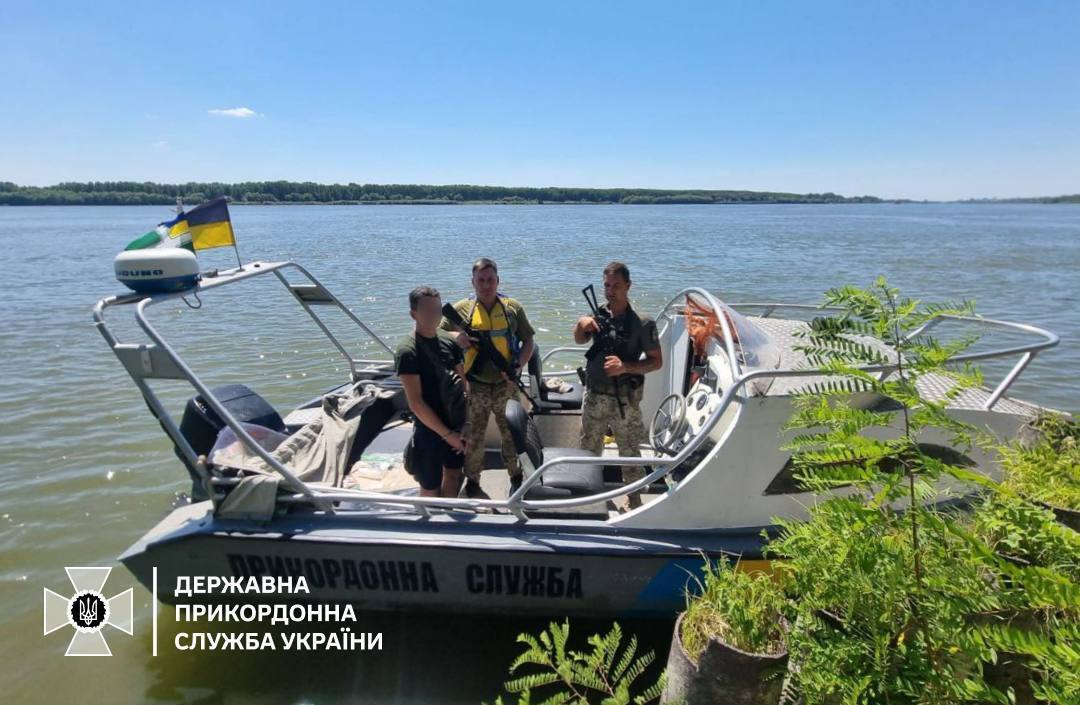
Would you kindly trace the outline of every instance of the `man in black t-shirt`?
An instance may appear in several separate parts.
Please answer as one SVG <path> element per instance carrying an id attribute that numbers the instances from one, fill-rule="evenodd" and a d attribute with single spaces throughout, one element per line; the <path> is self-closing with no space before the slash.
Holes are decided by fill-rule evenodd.
<path id="1" fill-rule="evenodd" d="M 404 389 L 410 410 L 415 418 L 410 471 L 420 483 L 422 496 L 457 497 L 461 485 L 465 446 L 460 427 L 464 419 L 450 419 L 456 408 L 463 408 L 463 400 L 453 398 L 465 392 L 462 350 L 449 335 L 439 330 L 442 314 L 441 294 L 432 287 L 420 286 L 409 294 L 410 314 L 415 322 L 414 331 L 400 342 L 395 355 L 395 367 Z"/>

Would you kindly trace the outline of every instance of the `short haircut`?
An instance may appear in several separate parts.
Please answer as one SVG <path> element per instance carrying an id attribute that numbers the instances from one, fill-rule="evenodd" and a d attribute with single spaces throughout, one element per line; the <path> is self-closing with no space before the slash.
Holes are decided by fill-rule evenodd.
<path id="1" fill-rule="evenodd" d="M 411 311 L 416 311 L 420 300 L 425 297 L 439 297 L 440 295 L 439 291 L 433 287 L 429 286 L 418 286 L 411 291 L 409 295 L 409 303 Z"/>
<path id="2" fill-rule="evenodd" d="M 631 281 L 629 269 L 626 264 L 620 261 L 612 261 L 603 269 L 603 275 L 616 274 L 621 275 L 624 280 L 629 283 Z"/>
<path id="3" fill-rule="evenodd" d="M 493 270 L 498 276 L 498 269 L 495 261 L 486 257 L 481 257 L 476 260 L 473 265 L 472 270 L 473 276 L 479 272 L 489 268 Z"/>

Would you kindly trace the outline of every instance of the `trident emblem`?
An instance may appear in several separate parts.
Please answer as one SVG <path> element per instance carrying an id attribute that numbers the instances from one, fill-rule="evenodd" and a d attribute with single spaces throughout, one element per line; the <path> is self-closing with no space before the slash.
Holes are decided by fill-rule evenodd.
<path id="1" fill-rule="evenodd" d="M 79 619 L 87 628 L 97 621 L 98 609 L 98 600 L 92 600 L 90 596 L 86 596 L 78 600 L 79 614 Z"/>

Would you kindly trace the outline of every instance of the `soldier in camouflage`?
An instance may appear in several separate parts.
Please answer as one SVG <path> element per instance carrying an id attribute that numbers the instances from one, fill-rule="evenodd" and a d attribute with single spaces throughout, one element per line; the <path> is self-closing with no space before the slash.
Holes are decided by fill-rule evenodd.
<path id="1" fill-rule="evenodd" d="M 603 269 L 604 294 L 607 302 L 602 308 L 609 312 L 619 340 L 614 355 L 595 355 L 586 366 L 586 389 L 583 407 L 580 447 L 598 455 L 602 454 L 604 437 L 611 429 L 621 457 L 640 457 L 640 445 L 645 442 L 646 435 L 640 407 L 645 374 L 661 368 L 663 361 L 655 322 L 648 317 L 638 315 L 631 306 L 628 297 L 631 282 L 629 268 L 616 260 Z M 574 341 L 581 345 L 591 340 L 600 327 L 592 316 L 583 316 L 574 327 Z M 623 477 L 626 482 L 633 482 L 646 476 L 644 467 L 623 467 Z M 641 506 L 640 491 L 628 496 L 628 508 L 632 509 Z"/>
<path id="2" fill-rule="evenodd" d="M 468 498 L 489 499 L 480 484 L 480 476 L 484 466 L 485 436 L 489 418 L 493 415 L 501 438 L 502 457 L 509 476 L 511 494 L 522 483 L 522 473 L 505 415 L 506 402 L 511 399 L 521 400 L 514 380 L 480 355 L 480 348 L 465 333 L 457 333 L 458 344 L 465 349 L 464 362 L 469 391 L 464 472 L 466 479 L 464 493 Z M 489 336 L 496 351 L 509 364 L 514 376 L 527 365 L 534 349 L 534 331 L 520 302 L 499 293 L 500 280 L 496 263 L 488 258 L 478 258 L 472 267 L 472 279 L 475 295 L 454 304 L 458 312 L 474 331 L 482 331 Z M 446 330 L 454 330 L 454 326 L 444 317 L 442 327 Z"/>

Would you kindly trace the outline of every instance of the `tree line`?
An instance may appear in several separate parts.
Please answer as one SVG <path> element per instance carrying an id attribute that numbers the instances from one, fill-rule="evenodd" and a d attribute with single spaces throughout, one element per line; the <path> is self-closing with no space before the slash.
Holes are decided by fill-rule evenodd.
<path id="1" fill-rule="evenodd" d="M 229 183 L 211 182 L 190 182 L 182 184 L 162 184 L 151 182 L 108 181 L 104 182 L 64 182 L 45 187 L 21 186 L 11 182 L 0 182 L 0 205 L 172 205 L 179 197 L 186 204 L 195 204 L 224 195 L 236 203 L 388 203 L 443 204 L 478 202 L 493 203 L 688 204 L 787 203 L 877 203 L 883 200 L 870 196 L 846 197 L 831 192 L 798 194 L 794 193 L 739 190 L 674 190 L 623 188 L 509 187 L 470 185 L 376 184 L 325 184 L 310 182 L 274 181 Z"/>
<path id="2" fill-rule="evenodd" d="M 1010 204 L 1017 203 L 1021 204 L 1025 203 L 1040 204 L 1080 204 L 1080 194 L 1073 194 L 1069 195 L 1065 195 L 1038 197 L 995 198 L 985 199 L 969 199 L 962 202 L 967 203 L 1001 203 Z"/>

